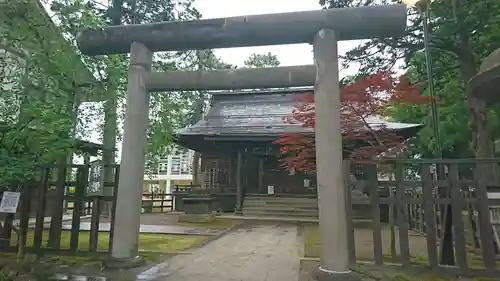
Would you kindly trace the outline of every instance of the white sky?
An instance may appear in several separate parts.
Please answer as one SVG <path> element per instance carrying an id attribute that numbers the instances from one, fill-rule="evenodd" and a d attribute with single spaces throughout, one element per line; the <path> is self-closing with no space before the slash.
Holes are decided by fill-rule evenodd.
<path id="1" fill-rule="evenodd" d="M 224 0 L 195 0 L 195 6 L 201 13 L 204 19 L 213 18 L 261 14 L 266 14 L 301 11 L 314 10 L 322 9 L 318 0 L 254 0 L 250 1 Z M 269 46 L 257 47 L 248 47 L 224 49 L 220 49 L 216 50 L 216 54 L 222 58 L 225 62 L 236 65 L 242 66 L 244 61 L 253 53 L 265 53 L 269 52 L 278 56 L 279 60 L 283 66 L 301 65 L 312 64 L 313 62 L 312 46 L 308 44 L 296 44 L 292 45 Z M 361 41 L 357 40 L 339 43 L 339 53 L 343 54 L 347 51 L 358 45 Z M 356 70 L 350 68 L 350 72 Z"/>

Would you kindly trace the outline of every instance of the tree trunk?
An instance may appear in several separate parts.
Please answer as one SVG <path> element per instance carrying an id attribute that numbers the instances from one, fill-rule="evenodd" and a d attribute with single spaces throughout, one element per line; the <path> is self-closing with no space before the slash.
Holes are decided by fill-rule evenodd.
<path id="1" fill-rule="evenodd" d="M 108 98 L 104 106 L 105 120 L 103 132 L 103 142 L 104 150 L 102 153 L 103 164 L 107 167 L 104 168 L 104 182 L 114 182 L 115 174 L 115 168 L 110 165 L 115 164 L 116 138 L 117 134 L 117 93 L 114 91 L 108 91 Z M 108 202 L 100 201 L 100 209 L 105 215 L 109 216 L 111 215 L 112 203 Z M 113 187 L 104 186 L 104 196 L 113 196 Z"/>
<path id="2" fill-rule="evenodd" d="M 389 206 L 389 213 L 388 217 L 390 229 L 390 249 L 391 257 L 395 260 L 397 256 L 396 245 L 396 231 L 395 229 L 396 225 L 395 220 L 396 222 L 394 206 L 395 205 L 391 204 Z M 394 191 L 394 187 L 389 187 L 389 198 L 393 198 L 395 192 Z M 394 173 L 390 172 L 390 179 L 391 181 L 395 181 Z"/>
<path id="3" fill-rule="evenodd" d="M 472 131 L 473 146 L 476 153 L 476 158 L 494 158 L 494 143 L 491 135 L 491 131 L 488 125 L 487 115 L 488 111 L 485 103 L 481 100 L 476 98 L 468 93 L 467 100 L 469 112 L 469 120 Z M 474 56 L 472 50 L 467 46 L 463 46 L 460 59 L 461 63 L 461 71 L 463 79 L 465 83 L 477 74 L 477 69 Z M 499 169 L 497 164 L 487 164 L 482 166 L 477 170 L 481 170 L 482 175 L 479 179 L 487 179 L 486 185 L 498 185 L 499 179 Z"/>
<path id="4" fill-rule="evenodd" d="M 487 121 L 487 109 L 484 102 L 468 94 L 467 99 L 469 122 L 471 127 L 473 143 L 473 147 L 476 153 L 476 158 L 494 158 L 494 148 L 490 130 Z M 473 52 L 469 46 L 467 34 L 460 34 L 461 43 L 461 47 L 458 55 L 459 59 L 462 78 L 465 84 L 477 73 L 477 69 Z M 446 215 L 443 220 L 444 226 L 444 234 L 442 250 L 441 263 L 447 265 L 454 265 L 452 222 L 452 216 L 462 214 L 452 214 L 451 205 L 447 205 Z M 476 169 L 476 180 L 486 180 L 485 185 L 498 185 L 498 165 L 494 164 L 481 164 Z"/>

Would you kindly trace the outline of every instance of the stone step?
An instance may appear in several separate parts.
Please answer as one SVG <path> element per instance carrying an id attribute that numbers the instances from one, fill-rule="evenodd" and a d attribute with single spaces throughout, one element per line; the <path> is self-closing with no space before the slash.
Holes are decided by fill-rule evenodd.
<path id="1" fill-rule="evenodd" d="M 316 210 L 310 210 L 290 209 L 276 209 L 272 210 L 268 209 L 253 209 L 243 208 L 243 212 L 247 212 L 262 213 L 284 213 L 282 214 L 289 213 L 295 213 L 293 214 L 299 213 L 318 214 L 318 211 Z"/>
<path id="2" fill-rule="evenodd" d="M 248 200 L 246 199 L 242 202 L 254 205 L 258 205 L 262 206 L 263 205 L 298 205 L 313 206 L 317 206 L 317 202 L 315 201 L 294 202 L 292 201 L 260 201 Z"/>
<path id="3" fill-rule="evenodd" d="M 318 205 L 312 205 L 306 204 L 308 205 L 302 204 L 257 204 L 245 202 L 243 202 L 243 207 L 257 209 L 299 209 L 312 210 L 316 210 L 318 209 Z"/>
<path id="4" fill-rule="evenodd" d="M 316 201 L 317 203 L 317 199 L 316 198 L 312 198 L 292 197 L 263 197 L 249 196 L 245 196 L 245 200 L 265 201 L 279 201 L 298 202 L 303 202 Z"/>
<path id="5" fill-rule="evenodd" d="M 309 208 L 310 207 L 296 206 L 298 207 L 290 206 L 270 206 L 263 208 L 262 207 L 250 206 L 244 205 L 243 208 L 245 210 L 263 210 L 272 212 L 273 211 L 283 211 L 298 212 L 302 211 L 307 212 L 316 212 L 319 210 L 315 207 Z"/>
<path id="6" fill-rule="evenodd" d="M 318 205 L 315 203 L 300 203 L 280 202 L 262 202 L 248 201 L 244 200 L 243 205 L 249 206 L 264 207 L 270 206 L 271 207 L 303 207 L 301 206 L 312 208 L 317 208 Z"/>
<path id="7" fill-rule="evenodd" d="M 284 197 L 262 196 L 245 196 L 243 204 L 243 215 L 247 216 L 264 217 L 287 217 L 310 218 L 318 218 L 318 210 L 317 201 L 315 198 L 293 197 Z"/>

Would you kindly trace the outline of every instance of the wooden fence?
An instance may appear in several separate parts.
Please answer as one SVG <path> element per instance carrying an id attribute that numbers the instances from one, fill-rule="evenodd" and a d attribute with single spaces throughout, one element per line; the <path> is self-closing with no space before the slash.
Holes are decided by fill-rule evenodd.
<path id="1" fill-rule="evenodd" d="M 445 160 L 399 160 L 374 164 L 364 164 L 364 188 L 368 196 L 351 198 L 351 188 L 347 188 L 348 192 L 346 198 L 348 205 L 371 205 L 371 229 L 373 233 L 373 261 L 377 266 L 388 262 L 384 249 L 383 240 L 387 240 L 387 228 L 391 228 L 396 237 L 391 237 L 394 256 L 389 260 L 405 266 L 423 264 L 440 273 L 464 276 L 500 276 L 500 271 L 497 266 L 499 240 L 498 236 L 500 215 L 498 211 L 500 204 L 500 196 L 488 196 L 488 189 L 494 186 L 500 186 L 500 182 L 493 182 L 483 173 L 495 165 L 499 165 L 500 159 L 449 159 Z M 440 247 L 451 237 L 454 265 L 442 264 Z M 352 262 L 356 262 L 356 240 L 353 227 L 349 225 L 350 257 Z M 381 207 L 390 208 L 389 226 L 381 221 Z M 441 173 L 437 180 L 431 173 L 432 164 L 437 164 L 440 171 L 447 171 Z M 418 235 L 423 249 L 418 249 L 420 254 L 415 256 L 415 240 Z M 451 235 L 445 239 L 445 221 L 451 222 Z M 347 174 L 351 163 L 346 163 L 345 167 Z M 385 180 L 380 180 L 383 166 Z"/>
<path id="2" fill-rule="evenodd" d="M 61 167 L 47 166 L 41 169 L 39 182 L 31 187 L 23 189 L 18 209 L 18 213 L 5 215 L 4 222 L 8 227 L 0 238 L 0 246 L 5 250 L 16 251 L 20 245 L 27 251 L 62 251 L 75 252 L 79 251 L 98 252 L 106 252 L 111 249 L 116 198 L 119 176 L 119 165 L 106 166 L 103 168 L 113 173 L 113 181 L 103 183 L 103 187 L 113 190 L 110 196 L 94 196 L 88 192 L 90 166 L 74 164 Z M 143 213 L 172 212 L 175 208 L 175 198 L 181 195 L 174 192 L 170 194 L 163 193 L 155 194 L 143 194 L 142 209 Z M 104 210 L 106 206 L 109 210 Z"/>
<path id="3" fill-rule="evenodd" d="M 47 166 L 41 169 L 39 184 L 31 188 L 24 188 L 18 211 L 19 223 L 17 231 L 2 238 L 9 240 L 7 245 L 3 245 L 6 249 L 15 250 L 21 245 L 28 251 L 39 252 L 45 250 L 65 250 L 70 252 L 83 251 L 95 252 L 100 251 L 106 251 L 111 248 L 113 231 L 112 222 L 110 228 L 104 233 L 99 232 L 101 208 L 103 203 L 108 203 L 112 206 L 110 222 L 114 221 L 114 206 L 115 196 L 87 196 L 87 187 L 89 179 L 89 165 L 68 165 L 64 166 Z M 112 188 L 114 194 L 116 194 L 119 171 L 119 166 L 114 165 L 104 167 L 113 173 L 113 182 L 103 182 L 105 187 Z M 90 220 L 87 227 L 82 228 L 82 218 L 86 215 L 90 215 Z M 69 215 L 65 207 L 67 201 L 72 203 L 72 210 Z M 67 192 L 68 187 L 72 187 L 72 192 Z"/>

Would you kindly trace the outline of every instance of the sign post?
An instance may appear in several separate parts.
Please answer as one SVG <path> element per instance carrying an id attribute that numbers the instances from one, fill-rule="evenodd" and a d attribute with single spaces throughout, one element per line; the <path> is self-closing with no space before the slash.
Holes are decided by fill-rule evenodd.
<path id="1" fill-rule="evenodd" d="M 104 194 L 104 168 L 101 160 L 97 160 L 90 163 L 90 170 L 88 183 L 87 188 L 87 196 L 103 196 Z"/>
<path id="2" fill-rule="evenodd" d="M 20 192 L 14 192 L 4 191 L 0 205 L 0 213 L 16 213 L 20 198 Z"/>

